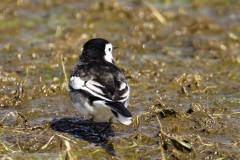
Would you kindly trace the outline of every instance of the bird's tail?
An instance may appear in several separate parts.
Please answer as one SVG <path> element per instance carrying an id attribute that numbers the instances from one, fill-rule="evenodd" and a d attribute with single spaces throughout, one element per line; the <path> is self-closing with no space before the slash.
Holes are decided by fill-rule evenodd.
<path id="1" fill-rule="evenodd" d="M 112 112 L 115 116 L 122 124 L 126 125 L 130 125 L 132 121 L 132 115 L 128 110 L 123 104 L 124 103 L 118 102 L 107 102 L 106 105 L 110 107 L 108 108 L 110 108 Z"/>

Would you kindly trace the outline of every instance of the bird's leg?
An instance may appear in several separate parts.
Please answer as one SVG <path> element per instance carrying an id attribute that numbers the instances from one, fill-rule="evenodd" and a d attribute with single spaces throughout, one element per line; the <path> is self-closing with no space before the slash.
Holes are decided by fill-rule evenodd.
<path id="1" fill-rule="evenodd" d="M 100 131 L 100 133 L 105 133 L 107 129 L 111 127 L 111 125 L 113 122 L 112 121 L 113 117 L 111 116 L 109 119 L 109 121 L 105 128 Z"/>
<path id="2" fill-rule="evenodd" d="M 101 136 L 101 131 L 100 133 L 97 127 L 95 121 L 94 123 L 94 118 L 92 118 L 94 117 L 90 118 L 91 122 L 98 134 L 101 140 L 103 140 L 104 139 L 102 135 Z"/>

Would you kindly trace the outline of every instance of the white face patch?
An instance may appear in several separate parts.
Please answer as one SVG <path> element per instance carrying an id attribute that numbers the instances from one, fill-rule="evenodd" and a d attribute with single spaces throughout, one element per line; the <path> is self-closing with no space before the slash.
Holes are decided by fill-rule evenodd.
<path id="1" fill-rule="evenodd" d="M 109 44 L 106 44 L 105 49 L 105 54 L 104 59 L 109 62 L 112 63 L 113 63 L 113 59 L 112 54 L 113 47 L 111 43 L 107 43 Z"/>

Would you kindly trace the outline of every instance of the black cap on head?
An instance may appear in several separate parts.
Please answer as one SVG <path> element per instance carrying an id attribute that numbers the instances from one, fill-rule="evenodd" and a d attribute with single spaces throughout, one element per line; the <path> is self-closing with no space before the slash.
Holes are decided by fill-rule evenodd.
<path id="1" fill-rule="evenodd" d="M 92 47 L 90 48 L 94 47 L 101 48 L 104 52 L 105 46 L 106 44 L 111 43 L 106 40 L 101 38 L 95 38 L 97 39 L 92 39 L 88 41 L 84 44 L 83 49 L 87 49 L 88 47 Z"/>
<path id="2" fill-rule="evenodd" d="M 79 60 L 83 62 L 87 62 L 91 60 L 96 60 L 101 61 L 106 59 L 104 59 L 105 53 L 105 48 L 106 44 L 107 44 L 111 43 L 106 40 L 101 38 L 95 38 L 97 39 L 92 39 L 88 41 L 84 44 L 83 49 L 82 55 L 81 55 Z"/>

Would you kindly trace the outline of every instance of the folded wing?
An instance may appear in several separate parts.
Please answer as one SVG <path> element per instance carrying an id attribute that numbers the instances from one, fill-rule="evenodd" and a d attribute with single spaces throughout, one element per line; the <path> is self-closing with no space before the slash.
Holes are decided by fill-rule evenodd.
<path id="1" fill-rule="evenodd" d="M 128 85 L 126 82 L 113 78 L 113 80 L 109 81 L 103 81 L 105 80 L 98 77 L 96 78 L 92 78 L 87 81 L 82 80 L 80 77 L 79 77 L 74 76 L 70 78 L 69 85 L 74 89 L 80 89 L 86 91 L 90 93 L 94 96 L 98 97 L 107 101 L 114 102 L 125 102 L 129 98 L 129 94 L 130 90 Z"/>

